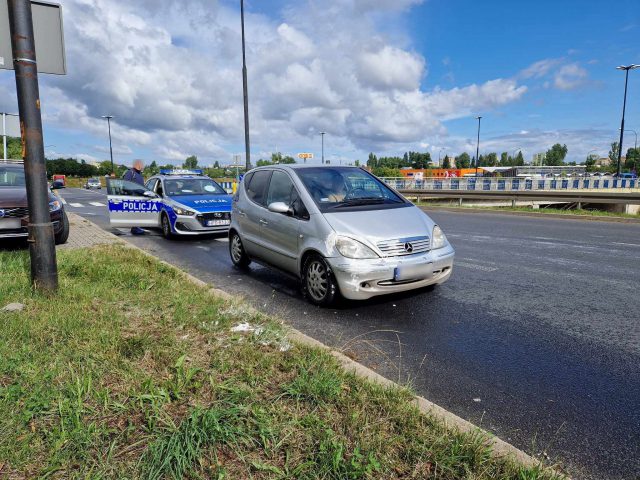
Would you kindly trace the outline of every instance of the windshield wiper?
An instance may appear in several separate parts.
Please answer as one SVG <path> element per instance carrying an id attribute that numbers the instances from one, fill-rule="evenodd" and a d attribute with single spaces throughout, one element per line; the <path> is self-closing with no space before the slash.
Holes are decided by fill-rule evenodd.
<path id="1" fill-rule="evenodd" d="M 339 208 L 351 206 L 365 205 L 374 204 L 380 204 L 385 202 L 385 198 L 375 197 L 363 197 L 359 198 L 353 199 L 343 201 L 339 204 L 332 208 Z"/>

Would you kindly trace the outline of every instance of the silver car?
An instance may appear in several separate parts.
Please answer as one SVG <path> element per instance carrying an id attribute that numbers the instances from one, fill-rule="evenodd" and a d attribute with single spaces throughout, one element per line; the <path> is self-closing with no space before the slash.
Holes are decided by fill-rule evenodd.
<path id="1" fill-rule="evenodd" d="M 237 267 L 246 268 L 252 260 L 275 267 L 300 279 L 307 299 L 317 305 L 329 305 L 340 295 L 348 299 L 366 299 L 374 296 L 440 284 L 448 280 L 452 272 L 454 251 L 441 229 L 424 212 L 362 168 L 294 165 L 279 165 L 254 169 L 246 174 L 233 198 L 229 248 L 232 261 Z"/>

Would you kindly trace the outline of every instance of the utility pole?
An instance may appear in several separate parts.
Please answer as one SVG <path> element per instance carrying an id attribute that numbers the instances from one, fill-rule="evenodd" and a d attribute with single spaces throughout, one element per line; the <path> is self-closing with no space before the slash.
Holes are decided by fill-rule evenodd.
<path id="1" fill-rule="evenodd" d="M 248 103 L 248 94 L 247 71 L 246 64 L 245 41 L 244 10 L 244 0 L 241 0 L 241 21 L 242 43 L 242 49 L 243 67 L 242 71 L 243 77 L 243 89 L 244 111 L 245 146 L 246 166 L 246 171 L 250 170 L 251 167 L 250 152 L 249 116 Z"/>
<path id="2" fill-rule="evenodd" d="M 618 154 L 617 169 L 617 176 L 619 177 L 621 174 L 621 155 L 623 147 L 624 124 L 625 118 L 626 103 L 628 80 L 629 70 L 640 68 L 640 65 L 631 64 L 627 66 L 619 66 L 615 69 L 624 70 L 625 72 L 625 84 L 623 106 L 622 117 L 620 131 L 619 150 Z"/>
<path id="3" fill-rule="evenodd" d="M 325 163 L 324 156 L 324 137 L 326 133 L 327 132 L 320 132 L 322 143 L 321 152 L 322 150 L 321 159 L 321 163 L 323 164 Z"/>
<path id="4" fill-rule="evenodd" d="M 111 170 L 112 177 L 115 173 L 113 158 L 112 146 L 112 142 L 110 126 L 110 120 L 114 117 L 110 115 L 105 115 L 107 116 L 102 116 L 102 118 L 107 119 L 108 124 L 109 146 L 110 150 Z"/>
<path id="5" fill-rule="evenodd" d="M 477 140 L 476 160 L 475 163 L 475 175 L 477 178 L 478 174 L 479 152 L 479 144 L 480 134 L 481 116 L 477 116 L 478 123 Z"/>
<path id="6" fill-rule="evenodd" d="M 13 58 L 22 135 L 28 205 L 29 211 L 28 238 L 31 262 L 31 283 L 36 289 L 51 292 L 57 289 L 58 283 L 54 231 L 50 216 L 46 169 L 44 154 L 37 67 L 31 5 L 30 0 L 9 0 L 8 7 Z"/>

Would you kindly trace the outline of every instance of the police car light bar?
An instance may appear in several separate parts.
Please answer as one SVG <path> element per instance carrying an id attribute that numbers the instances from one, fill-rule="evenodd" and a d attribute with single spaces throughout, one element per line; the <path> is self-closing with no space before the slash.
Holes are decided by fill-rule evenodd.
<path id="1" fill-rule="evenodd" d="M 166 175 L 203 175 L 203 170 L 199 169 L 161 169 L 159 174 Z"/>

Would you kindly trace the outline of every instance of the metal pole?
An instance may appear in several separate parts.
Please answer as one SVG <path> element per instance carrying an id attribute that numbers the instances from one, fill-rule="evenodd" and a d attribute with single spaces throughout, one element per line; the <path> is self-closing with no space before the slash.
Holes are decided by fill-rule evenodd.
<path id="1" fill-rule="evenodd" d="M 477 178 L 478 174 L 479 154 L 479 146 L 480 132 L 481 116 L 477 116 L 478 122 L 477 143 L 477 144 L 475 168 L 475 175 Z"/>
<path id="2" fill-rule="evenodd" d="M 110 150 L 111 170 L 111 174 L 114 175 L 115 173 L 113 157 L 112 144 L 112 140 L 110 126 L 110 121 L 111 117 L 107 117 L 108 123 L 109 142 L 110 146 Z"/>
<path id="3" fill-rule="evenodd" d="M 324 135 L 327 133 L 325 132 L 321 132 L 320 135 L 321 133 L 322 146 L 321 163 L 323 164 L 325 163 L 324 156 Z"/>
<path id="4" fill-rule="evenodd" d="M 46 166 L 44 153 L 37 68 L 31 6 L 30 0 L 9 0 L 8 4 L 9 18 L 21 128 L 25 166 L 27 197 L 29 210 L 29 245 L 31 261 L 31 278 L 33 286 L 37 289 L 48 291 L 56 291 L 58 284 L 54 231 L 49 212 L 49 192 L 47 186 Z"/>
<path id="5" fill-rule="evenodd" d="M 621 155 L 623 144 L 624 125 L 626 105 L 626 101 L 628 80 L 629 68 L 625 68 L 625 84 L 623 106 L 622 119 L 621 121 L 620 136 L 618 157 L 617 166 L 617 176 L 619 177 L 621 174 Z"/>
<path id="6" fill-rule="evenodd" d="M 244 0 L 241 0 L 241 20 L 242 42 L 242 50 L 243 66 L 242 70 L 243 78 L 243 89 L 244 111 L 245 146 L 246 164 L 246 172 L 251 168 L 250 151 L 249 117 L 248 102 L 248 95 L 247 72 L 246 64 L 245 43 L 244 11 Z"/>
<path id="7" fill-rule="evenodd" d="M 7 151 L 6 130 L 6 114 L 2 112 L 2 117 L 3 137 L 3 159 L 6 163 L 7 157 Z"/>

